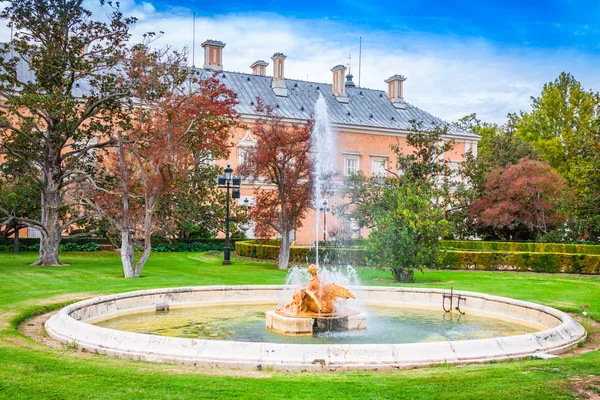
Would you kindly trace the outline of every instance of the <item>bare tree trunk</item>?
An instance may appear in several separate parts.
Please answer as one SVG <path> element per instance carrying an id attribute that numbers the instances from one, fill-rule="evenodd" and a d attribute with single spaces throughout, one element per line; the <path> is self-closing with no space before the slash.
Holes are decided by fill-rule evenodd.
<path id="1" fill-rule="evenodd" d="M 282 270 L 286 270 L 288 268 L 289 264 L 290 249 L 289 230 L 283 230 L 286 232 L 282 236 L 282 240 L 281 242 L 279 254 L 278 269 Z"/>
<path id="2" fill-rule="evenodd" d="M 121 233 L 121 249 L 120 249 L 122 264 L 123 268 L 124 278 L 132 278 L 136 277 L 134 267 L 134 256 L 135 256 L 133 243 L 132 238 L 130 233 L 127 229 L 123 229 Z"/>
<path id="3" fill-rule="evenodd" d="M 124 278 L 132 278 L 136 277 L 136 271 L 134 265 L 135 250 L 133 244 L 129 203 L 129 197 L 128 180 L 123 139 L 120 131 L 117 131 L 118 143 L 118 149 L 120 169 L 123 201 L 123 211 L 121 225 L 120 229 L 122 238 L 121 243 L 121 256 Z"/>
<path id="4" fill-rule="evenodd" d="M 145 265 L 151 253 L 152 246 L 151 243 L 151 237 L 152 219 L 154 206 L 152 198 L 147 201 L 147 207 L 145 212 L 144 221 L 144 251 L 141 257 L 136 266 L 135 274 L 138 278 L 141 274 L 141 272 Z"/>
<path id="5" fill-rule="evenodd" d="M 414 281 L 414 269 L 410 268 L 398 267 L 400 268 L 393 268 L 392 271 L 396 282 L 405 283 L 413 283 Z"/>
<path id="6" fill-rule="evenodd" d="M 61 266 L 58 257 L 58 249 L 61 238 L 61 228 L 59 216 L 59 209 L 62 203 L 60 193 L 59 183 L 55 182 L 54 175 L 46 171 L 46 186 L 42 198 L 42 215 L 41 222 L 45 229 L 41 231 L 39 260 L 31 265 L 44 266 Z"/>
<path id="7" fill-rule="evenodd" d="M 20 252 L 19 239 L 19 225 L 17 225 L 16 227 L 15 225 L 14 236 L 13 244 L 14 248 L 14 254 L 18 254 Z"/>

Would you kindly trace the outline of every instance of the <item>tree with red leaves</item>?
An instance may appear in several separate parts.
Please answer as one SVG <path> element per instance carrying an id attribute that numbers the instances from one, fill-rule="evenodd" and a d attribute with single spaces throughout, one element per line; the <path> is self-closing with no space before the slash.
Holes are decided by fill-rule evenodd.
<path id="1" fill-rule="evenodd" d="M 249 149 L 244 163 L 240 168 L 240 174 L 245 178 L 249 178 L 261 186 L 255 189 L 256 205 L 248 214 L 256 223 L 255 235 L 259 237 L 270 238 L 275 231 L 282 237 L 278 265 L 279 269 L 288 269 L 290 246 L 290 232 L 300 227 L 305 214 L 312 205 L 313 195 L 312 161 L 310 156 L 312 121 L 302 124 L 291 124 L 284 122 L 282 118 L 275 114 L 273 107 L 264 104 L 261 100 L 257 99 L 256 112 L 264 116 L 257 121 L 252 130 L 257 142 L 255 146 Z"/>
<path id="2" fill-rule="evenodd" d="M 87 202 L 105 218 L 119 231 L 121 239 L 121 256 L 125 278 L 138 277 L 151 253 L 151 236 L 157 225 L 154 219 L 159 205 L 164 196 L 174 190 L 176 182 L 185 181 L 205 158 L 222 158 L 229 154 L 229 142 L 231 129 L 239 124 L 235 109 L 236 95 L 225 87 L 215 78 L 202 79 L 190 78 L 184 62 L 184 55 L 166 50 L 152 50 L 147 43 L 134 47 L 125 68 L 129 78 L 135 83 L 135 101 L 130 120 L 123 122 L 122 129 L 116 132 L 117 151 L 111 153 L 106 166 L 105 187 L 94 187 L 94 201 Z M 142 255 L 135 264 L 135 238 L 141 239 Z"/>
<path id="3" fill-rule="evenodd" d="M 480 226 L 493 229 L 496 233 L 508 239 L 522 239 L 523 235 L 544 234 L 564 222 L 565 218 L 558 210 L 558 205 L 561 197 L 564 193 L 565 185 L 562 177 L 546 162 L 532 160 L 528 158 L 523 158 L 516 164 L 510 164 L 504 168 L 496 168 L 487 175 L 486 180 L 485 194 L 482 199 L 472 204 L 470 211 L 475 215 L 477 222 Z"/>

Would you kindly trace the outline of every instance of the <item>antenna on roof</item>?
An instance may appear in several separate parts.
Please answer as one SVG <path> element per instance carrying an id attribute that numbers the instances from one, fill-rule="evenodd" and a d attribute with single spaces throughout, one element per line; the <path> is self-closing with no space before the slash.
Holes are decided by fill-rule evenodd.
<path id="1" fill-rule="evenodd" d="M 359 37 L 359 54 L 358 73 L 358 85 L 360 88 L 361 84 L 361 65 L 362 47 L 362 37 Z"/>
<path id="2" fill-rule="evenodd" d="M 192 54 L 192 67 L 195 68 L 195 12 L 193 12 L 193 35 Z"/>

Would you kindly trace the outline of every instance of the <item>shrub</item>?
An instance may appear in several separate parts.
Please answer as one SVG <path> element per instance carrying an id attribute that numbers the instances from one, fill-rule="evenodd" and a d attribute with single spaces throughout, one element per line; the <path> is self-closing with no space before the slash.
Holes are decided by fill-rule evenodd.
<path id="1" fill-rule="evenodd" d="M 222 251 L 224 248 L 224 243 L 218 242 L 209 243 L 199 242 L 178 242 L 173 244 L 169 243 L 161 243 L 153 247 L 152 251 L 157 252 L 191 252 L 214 251 Z"/>
<path id="2" fill-rule="evenodd" d="M 494 251 L 522 252 L 545 253 L 587 254 L 600 255 L 600 245 L 576 244 L 548 243 L 518 242 L 508 242 L 453 240 L 443 240 L 439 242 L 444 248 L 451 249 L 469 250 Z"/>
<path id="3" fill-rule="evenodd" d="M 503 270 L 509 270 L 527 272 L 596 274 L 600 274 L 600 255 L 588 254 L 548 253 L 516 252 L 459 251 L 447 250 L 443 257 L 442 268 L 453 269 L 465 269 L 494 271 Z"/>
<path id="4" fill-rule="evenodd" d="M 101 249 L 100 245 L 94 242 L 89 242 L 80 244 L 73 242 L 68 242 L 59 246 L 59 251 L 70 252 L 89 252 L 100 251 Z"/>
<path id="5" fill-rule="evenodd" d="M 361 265 L 366 265 L 366 253 L 364 249 L 356 248 L 329 248 L 319 248 L 319 258 L 320 262 L 327 263 Z M 247 257 L 269 260 L 277 260 L 279 256 L 279 246 L 256 241 L 245 241 L 241 242 L 236 242 L 234 251 L 236 255 Z M 315 249 L 312 247 L 290 247 L 290 262 L 303 263 L 312 262 L 315 258 Z"/>

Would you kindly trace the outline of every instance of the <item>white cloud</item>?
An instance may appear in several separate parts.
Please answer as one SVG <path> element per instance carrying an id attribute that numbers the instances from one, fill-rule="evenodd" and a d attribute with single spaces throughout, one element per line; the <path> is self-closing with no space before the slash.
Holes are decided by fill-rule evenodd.
<path id="1" fill-rule="evenodd" d="M 507 113 L 529 109 L 530 96 L 538 96 L 544 83 L 554 79 L 563 71 L 571 72 L 588 88 L 600 90 L 600 56 L 564 50 L 534 50 L 526 48 L 506 48 L 480 38 L 465 38 L 433 35 L 404 29 L 392 32 L 380 31 L 367 32 L 329 20 L 304 20 L 284 17 L 274 14 L 263 13 L 259 14 L 237 14 L 196 17 L 196 65 L 203 65 L 203 54 L 200 44 L 206 39 L 217 39 L 227 43 L 224 52 L 224 65 L 226 70 L 249 72 L 249 65 L 257 59 L 269 61 L 274 52 L 286 53 L 286 77 L 324 82 L 331 82 L 331 66 L 347 63 L 348 54 L 352 51 L 354 82 L 358 82 L 358 37 L 363 36 L 363 52 L 361 78 L 362 86 L 378 89 L 386 89 L 384 79 L 399 72 L 409 78 L 405 83 L 405 100 L 435 115 L 451 121 L 476 111 L 483 120 L 503 123 Z M 134 15 L 139 21 L 132 29 L 134 39 L 139 40 L 145 31 L 164 31 L 165 35 L 155 42 L 156 46 L 170 45 L 175 47 L 192 46 L 192 11 L 176 7 L 160 12 L 148 1 L 123 0 L 120 4 L 125 15 Z M 89 0 L 87 6 L 100 16 L 106 14 L 107 10 L 100 10 L 95 0 Z M 0 29 L 0 38 L 6 40 L 8 31 Z"/>

